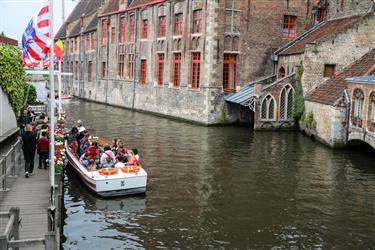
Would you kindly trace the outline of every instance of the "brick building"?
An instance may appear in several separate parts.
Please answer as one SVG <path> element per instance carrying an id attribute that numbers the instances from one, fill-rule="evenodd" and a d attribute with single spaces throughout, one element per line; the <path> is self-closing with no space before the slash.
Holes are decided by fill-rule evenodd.
<path id="1" fill-rule="evenodd" d="M 74 76 L 66 79 L 65 89 L 79 97 L 128 108 L 147 111 L 206 124 L 213 124 L 234 120 L 229 114 L 223 98 L 226 93 L 235 92 L 252 81 L 264 75 L 273 74 L 274 66 L 270 56 L 275 50 L 305 31 L 312 24 L 313 6 L 312 1 L 298 0 L 293 1 L 285 0 L 258 0 L 254 1 L 236 0 L 217 1 L 205 0 L 123 0 L 115 1 L 93 0 L 80 2 L 59 31 L 55 38 L 65 40 L 66 52 L 63 58 L 64 71 L 74 72 Z"/>

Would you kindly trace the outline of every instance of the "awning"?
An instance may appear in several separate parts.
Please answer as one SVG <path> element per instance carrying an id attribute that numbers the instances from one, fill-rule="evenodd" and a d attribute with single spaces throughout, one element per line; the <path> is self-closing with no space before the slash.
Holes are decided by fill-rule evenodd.
<path id="1" fill-rule="evenodd" d="M 225 96 L 224 97 L 225 101 L 242 105 L 243 106 L 248 106 L 250 99 L 254 97 L 254 85 L 252 84 L 250 84 L 240 90 L 239 92 L 230 94 Z"/>

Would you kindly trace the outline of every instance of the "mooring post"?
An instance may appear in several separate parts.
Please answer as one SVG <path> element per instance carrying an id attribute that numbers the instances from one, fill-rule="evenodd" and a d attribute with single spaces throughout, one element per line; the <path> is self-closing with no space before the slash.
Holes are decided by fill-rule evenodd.
<path id="1" fill-rule="evenodd" d="M 8 243 L 7 236 L 5 235 L 0 235 L 0 249 L 5 249 L 7 250 L 8 248 Z"/>
<path id="2" fill-rule="evenodd" d="M 56 250 L 56 246 L 55 239 L 56 237 L 54 232 L 48 232 L 45 236 L 45 250 Z"/>

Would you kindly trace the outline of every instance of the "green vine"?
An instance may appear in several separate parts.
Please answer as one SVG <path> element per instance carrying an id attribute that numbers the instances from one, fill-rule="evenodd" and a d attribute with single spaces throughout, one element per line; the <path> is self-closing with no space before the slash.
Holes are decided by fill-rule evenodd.
<path id="1" fill-rule="evenodd" d="M 302 77 L 304 70 L 304 68 L 302 64 L 298 66 L 296 78 L 296 85 L 294 97 L 294 104 L 293 115 L 294 119 L 299 120 L 300 120 L 302 116 L 304 113 L 305 108 L 304 103 L 303 91 L 302 82 Z"/>
<path id="2" fill-rule="evenodd" d="M 24 100 L 26 99 L 28 88 L 29 90 L 27 102 L 28 104 L 32 104 L 36 103 L 37 97 L 37 92 L 35 86 L 29 83 L 27 83 L 26 85 L 25 83 L 24 96 Z"/>
<path id="3" fill-rule="evenodd" d="M 7 95 L 10 103 L 17 117 L 19 113 L 24 101 L 25 79 L 25 72 L 22 66 L 22 62 L 19 48 L 15 47 L 5 44 L 0 44 L 0 85 L 2 89 Z"/>
<path id="4" fill-rule="evenodd" d="M 302 121 L 304 125 L 306 128 L 314 130 L 315 129 L 317 124 L 314 118 L 314 115 L 311 111 L 306 114 L 305 112 L 302 117 Z"/>

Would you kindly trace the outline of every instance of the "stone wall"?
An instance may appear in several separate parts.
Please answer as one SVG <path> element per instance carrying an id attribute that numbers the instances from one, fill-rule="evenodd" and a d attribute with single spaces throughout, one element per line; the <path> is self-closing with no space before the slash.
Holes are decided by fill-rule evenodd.
<path id="1" fill-rule="evenodd" d="M 373 4 L 373 0 L 329 0 L 328 3 L 328 8 L 327 13 L 328 18 L 338 18 L 336 17 L 346 16 L 354 14 L 363 13 L 367 12 L 371 8 Z"/>
<path id="2" fill-rule="evenodd" d="M 319 41 L 315 44 L 306 44 L 303 62 L 304 66 L 304 73 L 302 79 L 304 90 L 305 93 L 313 88 L 324 80 L 323 74 L 325 64 L 332 64 L 336 65 L 336 72 L 338 72 L 356 61 L 373 48 L 375 47 L 375 16 L 372 12 L 358 22 Z"/>
<path id="3" fill-rule="evenodd" d="M 309 134 L 314 135 L 314 137 L 323 143 L 331 147 L 337 148 L 340 147 L 344 147 L 346 142 L 345 116 L 345 108 L 341 107 L 335 107 L 318 103 L 307 101 L 305 101 L 305 113 L 307 114 L 312 111 L 314 119 L 316 123 L 316 128 L 311 129 L 307 128 L 301 123 L 301 129 Z"/>

